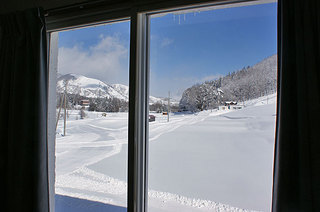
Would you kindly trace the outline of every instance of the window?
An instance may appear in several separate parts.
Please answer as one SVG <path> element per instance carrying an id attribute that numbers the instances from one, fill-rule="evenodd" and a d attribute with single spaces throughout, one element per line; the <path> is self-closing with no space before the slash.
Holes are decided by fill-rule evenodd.
<path id="1" fill-rule="evenodd" d="M 228 4 L 222 3 L 197 7 L 189 7 L 185 10 L 162 10 L 158 12 L 143 9 L 110 13 L 107 20 L 131 17 L 130 22 L 122 22 L 63 31 L 63 27 L 71 27 L 78 24 L 86 26 L 103 19 L 94 13 L 92 18 L 75 20 L 59 24 L 52 22 L 51 35 L 51 71 L 58 68 L 57 87 L 51 85 L 51 103 L 56 99 L 54 110 L 57 116 L 56 145 L 56 193 L 56 211 L 63 210 L 75 211 L 107 208 L 113 211 L 211 211 L 215 209 L 235 211 L 240 209 L 266 211 L 270 210 L 272 185 L 273 147 L 275 123 L 276 75 L 276 3 L 270 0 Z M 54 55 L 58 56 L 58 62 L 54 65 Z M 125 71 L 118 76 L 116 69 Z M 117 98 L 107 96 L 117 93 Z M 113 71 L 103 72 L 110 67 Z M 110 93 L 107 88 L 115 90 Z M 120 97 L 125 92 L 124 98 Z"/>
<path id="2" fill-rule="evenodd" d="M 129 31 L 130 23 L 126 21 L 112 24 L 93 26 L 57 32 L 58 46 L 57 76 L 56 91 L 56 143 L 55 153 L 56 157 L 55 180 L 55 212 L 91 210 L 90 211 L 104 210 L 121 211 L 125 210 L 127 203 L 127 162 L 129 89 L 128 85 L 129 71 Z"/>
<path id="3" fill-rule="evenodd" d="M 150 15 L 150 93 L 149 102 L 150 112 L 156 119 L 149 123 L 149 167 L 148 171 L 149 199 L 149 211 L 215 211 L 225 210 L 229 211 L 244 210 L 270 211 L 271 205 L 276 112 L 277 60 L 277 15 L 277 3 L 254 5 L 240 5 L 235 4 L 230 7 L 197 8 Z"/>

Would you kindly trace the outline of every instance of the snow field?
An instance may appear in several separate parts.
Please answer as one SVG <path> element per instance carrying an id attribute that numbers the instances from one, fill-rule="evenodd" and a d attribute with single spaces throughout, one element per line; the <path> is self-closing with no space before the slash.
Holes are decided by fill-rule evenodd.
<path id="1" fill-rule="evenodd" d="M 273 115 L 273 105 L 253 107 L 216 116 L 209 116 L 203 120 L 194 124 L 184 125 L 159 137 L 155 142 L 150 142 L 149 151 L 149 185 L 152 189 L 178 194 L 192 198 L 197 198 L 205 200 L 209 200 L 248 209 L 268 211 L 270 206 L 272 183 L 273 150 L 274 130 L 275 117 Z M 261 117 L 257 117 L 258 112 Z"/>
<path id="2" fill-rule="evenodd" d="M 166 122 L 166 117 L 156 113 L 156 121 L 149 124 L 149 140 L 150 144 L 149 161 L 149 211 L 153 212 L 172 211 L 235 211 L 268 210 L 270 206 L 272 178 L 273 148 L 275 113 L 275 95 L 268 97 L 268 106 L 264 99 L 246 102 L 247 108 L 237 111 L 204 111 L 197 114 L 170 114 L 170 122 Z M 90 112 L 88 118 L 81 120 L 72 119 L 67 121 L 67 136 L 60 136 L 63 129 L 63 120 L 59 121 L 56 145 L 56 193 L 125 207 L 126 201 L 127 133 L 127 113 L 108 113 L 106 117 L 102 117 L 100 113 Z M 246 208 L 251 210 L 239 209 Z"/>

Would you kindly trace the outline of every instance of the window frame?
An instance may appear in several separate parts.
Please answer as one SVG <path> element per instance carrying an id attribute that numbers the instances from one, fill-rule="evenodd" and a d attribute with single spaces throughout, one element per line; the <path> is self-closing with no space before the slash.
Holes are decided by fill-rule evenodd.
<path id="1" fill-rule="evenodd" d="M 127 168 L 128 172 L 127 184 L 128 188 L 127 193 L 127 212 L 148 212 L 148 142 L 149 126 L 148 122 L 149 108 L 149 59 L 150 17 L 151 15 L 189 9 L 195 9 L 212 7 L 217 8 L 243 5 L 264 4 L 264 3 L 277 2 L 277 0 L 213 0 L 209 1 L 205 0 L 190 0 L 188 1 L 165 1 L 151 5 L 150 3 L 130 4 L 119 4 L 103 6 L 92 6 L 87 9 L 81 4 L 66 8 L 60 8 L 46 11 L 47 32 L 48 44 L 49 83 L 48 106 L 48 137 L 49 185 L 50 211 L 54 212 L 55 160 L 55 126 L 55 110 L 56 100 L 55 91 L 57 68 L 57 41 L 54 34 L 60 31 L 96 25 L 125 21 L 130 20 L 130 42 L 129 65 L 129 109 L 128 132 L 128 164 Z M 277 120 L 279 115 L 277 112 Z"/>

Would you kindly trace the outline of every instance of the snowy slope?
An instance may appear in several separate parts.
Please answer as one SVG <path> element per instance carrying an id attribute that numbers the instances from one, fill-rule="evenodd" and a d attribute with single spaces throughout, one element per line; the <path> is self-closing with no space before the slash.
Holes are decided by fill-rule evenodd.
<path id="1" fill-rule="evenodd" d="M 86 77 L 81 75 L 73 74 L 66 74 L 68 75 L 63 75 L 58 78 L 57 87 L 57 92 L 60 93 L 64 92 L 65 87 L 67 81 L 67 93 L 72 94 L 76 94 L 90 98 L 117 98 L 123 100 L 128 101 L 128 96 L 124 94 L 113 88 L 113 86 L 107 84 L 99 80 L 91 78 Z"/>
<path id="2" fill-rule="evenodd" d="M 114 84 L 110 85 L 103 82 L 99 80 L 75 74 L 71 74 L 61 75 L 59 74 L 57 85 L 57 93 L 63 93 L 65 88 L 66 81 L 68 82 L 67 89 L 67 93 L 72 94 L 78 94 L 78 95 L 90 98 L 116 98 L 127 101 L 129 100 L 129 87 L 125 85 L 119 84 Z M 151 104 L 164 101 L 160 98 L 150 96 L 150 102 Z"/>
<path id="3" fill-rule="evenodd" d="M 128 97 L 129 95 L 129 87 L 125 85 L 119 84 L 112 84 L 112 86 L 111 84 L 112 88 L 122 95 Z"/>
<path id="4" fill-rule="evenodd" d="M 115 84 L 111 85 L 116 91 L 124 96 L 129 96 L 129 87 L 125 85 L 119 84 Z M 163 98 L 153 97 L 155 96 L 150 96 L 149 99 L 149 103 L 152 104 L 159 102 L 163 103 L 164 102 Z"/>
<path id="5" fill-rule="evenodd" d="M 161 98 L 153 97 L 154 96 L 149 96 L 149 104 L 160 103 L 162 103 L 163 105 L 164 102 Z"/>
<path id="6" fill-rule="evenodd" d="M 258 98 L 258 97 L 277 92 L 276 91 L 277 79 L 277 55 L 273 55 L 265 59 L 251 67 L 244 67 L 243 69 L 232 72 L 225 76 L 215 80 L 203 82 L 203 83 L 194 85 L 184 91 L 180 103 L 180 108 L 192 111 L 197 111 L 219 106 L 221 102 L 230 101 L 239 101 Z"/>

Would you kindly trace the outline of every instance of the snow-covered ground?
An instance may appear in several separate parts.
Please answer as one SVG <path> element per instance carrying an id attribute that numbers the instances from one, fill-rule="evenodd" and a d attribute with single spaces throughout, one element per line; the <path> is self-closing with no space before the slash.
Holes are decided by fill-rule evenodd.
<path id="1" fill-rule="evenodd" d="M 195 114 L 180 113 L 170 114 L 170 122 L 166 122 L 166 116 L 156 113 L 156 121 L 150 123 L 149 128 L 149 208 L 149 212 L 171 212 L 182 211 L 186 212 L 207 211 L 270 211 L 272 183 L 272 176 L 275 121 L 276 115 L 275 108 L 276 94 L 245 102 L 246 108 L 236 111 L 205 111 Z M 63 121 L 61 120 L 58 125 L 56 143 L 56 194 L 124 207 L 126 206 L 127 144 L 127 113 L 108 113 L 105 118 L 99 113 L 90 112 L 87 119 L 77 119 L 77 111 L 71 111 L 67 125 L 67 136 L 61 136 L 63 129 Z"/>

